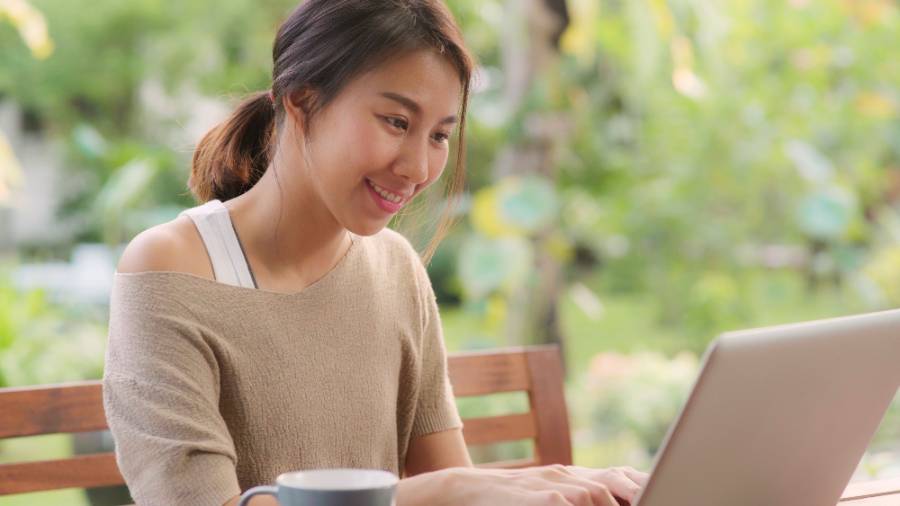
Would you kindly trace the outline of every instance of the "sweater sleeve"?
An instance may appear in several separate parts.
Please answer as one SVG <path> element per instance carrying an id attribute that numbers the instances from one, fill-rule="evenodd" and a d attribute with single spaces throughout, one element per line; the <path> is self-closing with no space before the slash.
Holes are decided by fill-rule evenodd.
<path id="1" fill-rule="evenodd" d="M 111 296 L 108 344 L 103 382 L 103 400 L 107 418 L 116 446 L 117 463 L 137 505 L 178 505 L 219 506 L 240 492 L 235 469 L 235 450 L 229 431 L 218 409 L 219 381 L 216 357 L 204 339 L 204 327 L 181 305 L 158 287 L 148 288 L 141 285 L 139 275 L 117 275 Z"/>
<path id="2" fill-rule="evenodd" d="M 418 286 L 420 305 L 422 312 L 421 372 L 419 389 L 411 437 L 416 437 L 445 430 L 462 427 L 451 386 L 447 373 L 446 352 L 441 323 L 436 297 L 424 266 L 417 260 L 416 267 L 416 281 Z"/>

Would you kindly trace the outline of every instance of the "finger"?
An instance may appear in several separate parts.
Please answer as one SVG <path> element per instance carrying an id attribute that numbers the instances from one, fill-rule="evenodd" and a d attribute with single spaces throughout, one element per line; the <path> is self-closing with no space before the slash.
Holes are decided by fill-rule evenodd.
<path id="1" fill-rule="evenodd" d="M 529 495 L 527 505 L 542 506 L 577 506 L 570 501 L 569 501 L 561 491 L 557 490 L 544 490 L 542 491 L 533 493 Z"/>
<path id="2" fill-rule="evenodd" d="M 569 500 L 582 502 L 585 490 L 589 498 L 588 504 L 599 505 L 604 505 L 609 504 L 617 506 L 616 502 L 613 495 L 604 483 L 584 477 L 573 471 L 570 466 L 558 465 L 552 465 L 541 468 L 541 478 L 550 482 L 566 487 L 566 496 Z"/>
<path id="3" fill-rule="evenodd" d="M 605 505 L 609 504 L 614 506 L 618 506 L 618 503 L 615 499 L 613 492 L 605 484 L 576 475 L 572 474 L 567 484 L 571 483 L 589 491 L 592 502 L 590 504 L 599 505 Z"/>
<path id="4" fill-rule="evenodd" d="M 571 471 L 579 476 L 589 480 L 595 481 L 605 485 L 612 494 L 631 503 L 635 499 L 641 488 L 637 483 L 627 476 L 623 470 L 614 468 L 610 469 L 593 469 L 574 466 L 570 466 Z"/>
<path id="5" fill-rule="evenodd" d="M 558 491 L 574 506 L 619 506 L 615 499 L 606 488 L 598 485 L 587 480 L 571 476 L 567 482 L 551 482 L 546 485 Z"/>
<path id="6" fill-rule="evenodd" d="M 649 479 L 649 474 L 644 472 L 638 471 L 633 468 L 629 467 L 625 467 L 621 469 L 630 479 L 636 483 L 642 488 L 646 487 L 647 483 Z"/>

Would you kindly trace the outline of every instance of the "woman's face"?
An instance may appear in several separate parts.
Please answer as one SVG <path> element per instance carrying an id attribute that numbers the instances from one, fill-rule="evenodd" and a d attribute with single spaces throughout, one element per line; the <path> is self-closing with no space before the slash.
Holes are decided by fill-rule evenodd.
<path id="1" fill-rule="evenodd" d="M 339 224 L 358 235 L 371 235 L 383 229 L 392 217 L 416 195 L 440 177 L 448 159 L 450 137 L 456 125 L 462 90 L 458 72 L 446 58 L 430 50 L 421 50 L 391 59 L 348 83 L 331 102 L 312 119 L 307 147 L 308 172 L 301 183 L 309 186 Z"/>

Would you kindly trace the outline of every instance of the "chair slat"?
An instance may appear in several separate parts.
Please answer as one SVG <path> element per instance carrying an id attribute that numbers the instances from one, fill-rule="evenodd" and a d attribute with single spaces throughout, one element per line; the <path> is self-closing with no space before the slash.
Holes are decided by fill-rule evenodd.
<path id="1" fill-rule="evenodd" d="M 564 375 L 560 356 L 557 346 L 541 346 L 530 349 L 527 355 L 528 368 L 532 383 L 529 395 L 539 431 L 535 443 L 536 458 L 542 465 L 551 464 L 572 465 L 572 452 L 567 407 L 565 399 L 563 381 Z"/>
<path id="2" fill-rule="evenodd" d="M 99 381 L 77 383 L 40 387 L 9 388 L 0 392 L 0 439 L 11 437 L 30 436 L 34 435 L 93 431 L 106 429 L 107 425 L 102 403 L 102 387 Z"/>
<path id="3" fill-rule="evenodd" d="M 7 464 L 0 464 L 0 495 L 16 494 L 70 488 L 83 488 L 120 485 L 125 483 L 117 467 L 114 454 L 110 452 L 57 460 Z"/>
<path id="4" fill-rule="evenodd" d="M 448 368 L 455 397 L 479 396 L 488 394 L 528 390 L 530 384 L 526 359 L 524 351 L 515 350 L 500 352 L 457 354 L 448 358 Z"/>
<path id="5" fill-rule="evenodd" d="M 468 445 L 477 445 L 524 439 L 533 439 L 535 443 L 535 458 L 478 465 L 479 467 L 498 468 L 513 468 L 534 465 L 562 464 L 569 465 L 573 462 L 567 411 L 563 388 L 564 377 L 558 346 L 548 345 L 448 355 L 448 374 L 456 397 L 478 396 L 504 392 L 525 391 L 529 395 L 530 413 L 488 418 L 477 418 L 464 421 L 463 435 Z"/>
<path id="6" fill-rule="evenodd" d="M 515 441 L 525 439 L 533 439 L 537 434 L 533 413 L 518 414 L 490 417 L 463 419 L 463 432 L 466 443 L 470 445 L 477 445 L 508 441 Z"/>

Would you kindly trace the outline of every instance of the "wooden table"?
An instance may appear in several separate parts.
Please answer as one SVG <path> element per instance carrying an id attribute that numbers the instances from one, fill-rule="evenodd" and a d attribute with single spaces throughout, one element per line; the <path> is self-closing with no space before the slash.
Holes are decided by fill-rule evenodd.
<path id="1" fill-rule="evenodd" d="M 846 489 L 838 506 L 900 506 L 900 478 L 866 482 L 851 483 Z"/>

